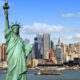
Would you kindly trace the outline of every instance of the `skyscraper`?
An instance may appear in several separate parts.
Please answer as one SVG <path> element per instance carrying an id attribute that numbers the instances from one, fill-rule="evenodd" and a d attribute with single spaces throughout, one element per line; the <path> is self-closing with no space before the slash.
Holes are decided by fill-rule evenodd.
<path id="1" fill-rule="evenodd" d="M 58 45 L 57 43 L 56 48 L 55 55 L 58 63 L 63 63 L 64 59 L 64 55 L 63 51 L 61 47 L 61 43 L 59 38 Z"/>
<path id="2" fill-rule="evenodd" d="M 35 59 L 41 59 L 40 48 L 39 42 L 37 36 L 34 40 L 34 51 Z"/>
<path id="3" fill-rule="evenodd" d="M 37 36 L 34 40 L 34 50 L 35 58 L 38 59 L 49 59 L 49 52 L 51 47 L 50 44 L 51 44 L 50 39 L 50 35 L 48 34 L 44 34 L 42 35 L 37 35 Z"/>
<path id="4" fill-rule="evenodd" d="M 52 41 L 51 41 L 51 48 L 52 50 L 54 46 L 54 42 Z"/>
<path id="5" fill-rule="evenodd" d="M 71 50 L 72 53 L 76 51 L 76 47 L 75 44 L 71 44 L 68 46 L 72 49 Z"/>
<path id="6" fill-rule="evenodd" d="M 51 45 L 50 40 L 50 34 L 43 34 L 43 59 L 49 59 L 49 56 L 50 46 L 51 48 L 50 43 Z"/>

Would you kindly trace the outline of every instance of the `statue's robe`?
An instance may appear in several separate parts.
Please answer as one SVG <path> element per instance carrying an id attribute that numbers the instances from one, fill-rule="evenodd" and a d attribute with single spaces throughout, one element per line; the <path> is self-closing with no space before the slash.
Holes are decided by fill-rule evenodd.
<path id="1" fill-rule="evenodd" d="M 17 35 L 8 29 L 6 29 L 5 32 L 6 43 L 8 47 L 7 50 L 7 52 L 6 52 L 8 55 L 7 62 L 8 66 L 8 70 L 6 80 L 26 80 L 26 73 L 27 69 L 26 65 L 27 67 L 26 62 L 26 58 L 24 46 L 23 42 L 19 35 Z"/>

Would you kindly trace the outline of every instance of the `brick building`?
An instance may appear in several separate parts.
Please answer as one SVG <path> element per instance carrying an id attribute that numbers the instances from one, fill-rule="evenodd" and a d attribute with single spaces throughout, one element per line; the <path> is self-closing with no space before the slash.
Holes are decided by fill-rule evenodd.
<path id="1" fill-rule="evenodd" d="M 6 44 L 2 43 L 4 44 L 0 44 L 0 63 L 2 61 L 6 61 L 7 60 L 7 56 L 6 51 L 7 47 Z"/>

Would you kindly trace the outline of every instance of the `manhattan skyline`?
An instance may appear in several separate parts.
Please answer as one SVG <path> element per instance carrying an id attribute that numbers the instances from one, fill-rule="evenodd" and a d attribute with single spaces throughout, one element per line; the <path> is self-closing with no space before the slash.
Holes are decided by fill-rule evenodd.
<path id="1" fill-rule="evenodd" d="M 5 42 L 4 35 L 5 22 L 4 15 L 2 7 L 5 1 L 9 1 L 8 2 L 10 6 L 9 14 L 9 18 L 10 26 L 12 22 L 15 23 L 16 21 L 21 23 L 21 24 L 23 28 L 22 27 L 20 31 L 21 36 L 24 40 L 26 38 L 30 39 L 31 43 L 35 42 L 34 41 L 34 36 L 35 38 L 36 34 L 49 33 L 51 36 L 51 40 L 52 40 L 56 43 L 59 37 L 61 37 L 61 41 L 65 43 L 65 44 L 74 43 L 80 41 L 80 8 L 79 10 L 80 4 L 79 6 L 80 1 L 78 0 L 65 0 L 67 1 L 63 0 L 29 0 L 25 1 L 21 0 L 20 1 L 16 0 L 0 0 L 0 42 Z"/>

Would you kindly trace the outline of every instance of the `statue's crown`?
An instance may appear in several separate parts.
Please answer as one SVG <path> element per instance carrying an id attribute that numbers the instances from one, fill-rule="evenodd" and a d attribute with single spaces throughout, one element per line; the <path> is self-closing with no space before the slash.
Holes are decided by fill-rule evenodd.
<path id="1" fill-rule="evenodd" d="M 12 28 L 16 26 L 19 28 L 21 28 L 21 27 L 20 23 L 15 22 L 17 23 L 13 24 L 13 22 L 11 28 Z"/>

